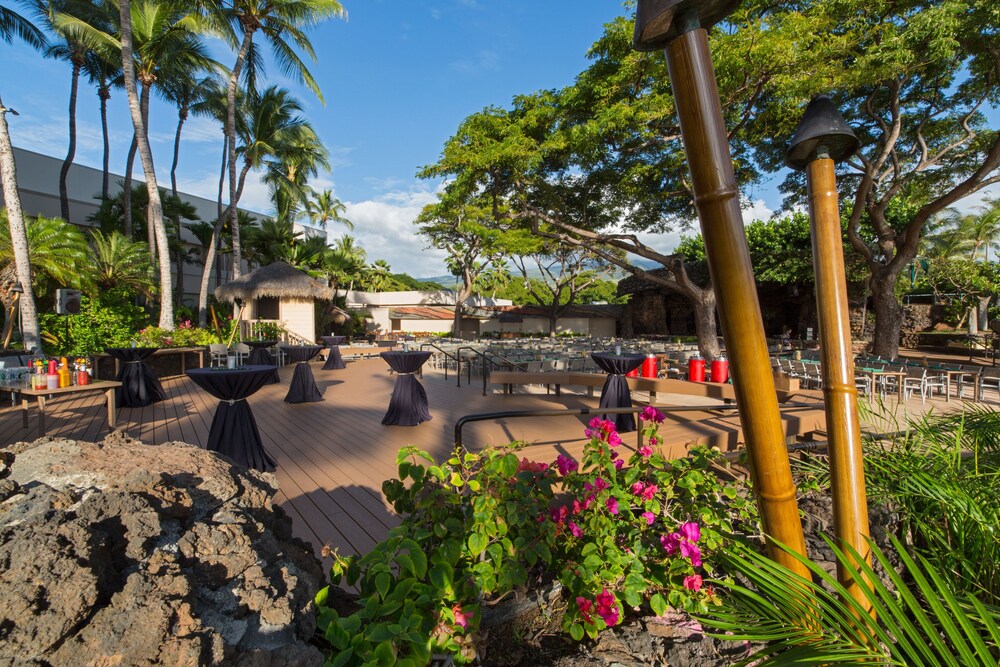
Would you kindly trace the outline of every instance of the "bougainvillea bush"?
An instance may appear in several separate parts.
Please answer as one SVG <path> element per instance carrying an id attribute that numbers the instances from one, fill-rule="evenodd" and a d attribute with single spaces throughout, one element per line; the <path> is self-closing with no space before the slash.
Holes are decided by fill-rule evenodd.
<path id="1" fill-rule="evenodd" d="M 436 654 L 449 654 L 460 664 L 475 660 L 481 604 L 515 590 L 560 582 L 568 604 L 562 627 L 577 641 L 620 623 L 630 613 L 662 614 L 671 608 L 697 612 L 719 602 L 713 590 L 702 581 L 713 573 L 712 557 L 736 538 L 741 527 L 758 530 L 755 511 L 742 482 L 723 483 L 713 471 L 719 452 L 696 446 L 686 458 L 668 461 L 659 452 L 658 428 L 664 417 L 651 407 L 640 414 L 645 444 L 634 451 L 624 448 L 612 422 L 595 417 L 585 432 L 589 438 L 579 462 L 562 454 L 552 464 L 527 459 L 522 442 L 477 453 L 459 452 L 441 466 L 415 447 L 403 448 L 397 458 L 399 477 L 384 483 L 383 491 L 403 521 L 369 553 L 361 557 L 333 554 L 332 583 L 358 587 L 360 611 L 343 617 L 327 605 L 329 587 L 318 593 L 319 630 L 330 645 L 332 665 L 423 665 Z"/>

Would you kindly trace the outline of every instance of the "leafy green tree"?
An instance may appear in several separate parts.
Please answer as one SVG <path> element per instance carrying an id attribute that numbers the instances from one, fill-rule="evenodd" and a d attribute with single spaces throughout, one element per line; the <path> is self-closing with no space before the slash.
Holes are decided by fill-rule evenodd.
<path id="1" fill-rule="evenodd" d="M 42 296 L 51 291 L 54 286 L 66 286 L 76 288 L 86 288 L 91 280 L 89 249 L 85 237 L 79 228 L 59 218 L 48 218 L 39 216 L 28 219 L 25 232 L 31 259 L 32 289 L 35 294 Z M 0 298 L 8 308 L 14 300 L 10 288 L 18 281 L 13 243 L 5 211 L 0 209 L 0 283 Z"/>
<path id="2" fill-rule="evenodd" d="M 122 290 L 151 297 L 157 293 L 153 264 L 146 245 L 129 239 L 116 230 L 106 235 L 99 230 L 92 230 L 91 241 L 93 248 L 92 274 L 98 293 L 111 290 Z"/>
<path id="3" fill-rule="evenodd" d="M 306 201 L 306 209 L 313 224 L 324 230 L 329 222 L 335 222 L 345 225 L 349 230 L 353 230 L 354 226 L 352 222 L 343 216 L 347 207 L 338 199 L 334 196 L 331 190 L 325 190 L 321 192 L 312 191 L 312 196 Z"/>

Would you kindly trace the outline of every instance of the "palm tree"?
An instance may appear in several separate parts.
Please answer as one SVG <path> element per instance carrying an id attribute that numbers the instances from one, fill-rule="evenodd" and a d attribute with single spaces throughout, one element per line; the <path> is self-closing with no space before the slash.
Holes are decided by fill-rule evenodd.
<path id="1" fill-rule="evenodd" d="M 303 207 L 308 208 L 309 198 L 312 192 L 308 185 L 308 179 L 317 174 L 320 169 L 329 169 L 328 152 L 309 122 L 303 122 L 297 130 L 284 137 L 282 144 L 268 162 L 263 181 L 271 187 L 272 197 L 278 217 L 296 221 Z"/>
<path id="2" fill-rule="evenodd" d="M 337 0 L 313 0 L 305 3 L 298 0 L 232 0 L 231 4 L 223 5 L 221 14 L 234 30 L 229 34 L 234 44 L 238 37 L 240 44 L 235 64 L 230 73 L 227 91 L 227 109 L 226 134 L 229 144 L 229 215 L 234 221 L 238 204 L 236 165 L 236 98 L 239 79 L 247 65 L 246 78 L 251 95 L 255 92 L 257 58 L 253 40 L 257 31 L 261 32 L 269 43 L 282 72 L 302 82 L 322 100 L 322 95 L 316 82 L 295 50 L 293 44 L 308 55 L 315 63 L 316 56 L 304 29 L 328 18 L 345 17 L 346 12 Z M 240 276 L 241 249 L 238 228 L 233 224 L 234 233 L 232 242 L 233 252 L 234 277 Z"/>
<path id="3" fill-rule="evenodd" d="M 347 207 L 337 198 L 333 194 L 331 190 L 325 190 L 321 192 L 312 191 L 312 197 L 306 201 L 306 209 L 311 222 L 324 230 L 329 222 L 343 223 L 349 230 L 353 230 L 354 226 L 352 222 L 343 216 Z"/>
<path id="4" fill-rule="evenodd" d="M 979 213 L 972 216 L 968 222 L 966 232 L 971 243 L 971 259 L 989 262 L 990 249 L 997 247 L 997 240 L 1000 236 L 1000 198 L 997 199 L 988 201 L 986 206 L 979 207 Z"/>
<path id="5" fill-rule="evenodd" d="M 17 115 L 16 111 L 5 106 L 0 95 L 0 183 L 7 208 L 8 229 L 11 240 L 11 252 L 15 262 L 17 282 L 22 285 L 23 293 L 19 301 L 25 349 L 37 348 L 41 343 L 34 294 L 31 284 L 31 267 L 30 254 L 16 177 L 16 169 L 7 121 L 7 114 Z M 48 45 L 43 33 L 27 19 L 10 9 L 0 5 L 0 41 L 12 43 L 15 36 L 39 51 Z M 11 294 L 5 286 L 0 286 L 5 296 Z"/>
<path id="6" fill-rule="evenodd" d="M 170 174 L 172 194 L 177 197 L 176 173 L 179 157 L 182 129 L 190 114 L 203 115 L 211 115 L 211 98 L 221 90 L 220 80 L 213 74 L 201 76 L 189 69 L 168 72 L 166 78 L 160 84 L 160 93 L 167 101 L 172 103 L 178 110 L 178 121 L 175 133 L 173 155 Z"/>
<path id="7" fill-rule="evenodd" d="M 91 84 L 95 85 L 100 102 L 100 112 L 103 142 L 102 183 L 101 197 L 103 201 L 110 197 L 109 183 L 110 167 L 110 147 L 107 114 L 107 103 L 111 96 L 111 87 L 121 85 L 121 69 L 120 62 L 113 61 L 89 49 L 83 65 L 83 70 Z"/>
<path id="8" fill-rule="evenodd" d="M 320 267 L 321 274 L 326 277 L 330 286 L 336 291 L 339 283 L 347 282 L 349 291 L 358 277 L 362 275 L 366 264 L 366 255 L 364 250 L 356 245 L 354 238 L 347 235 L 344 235 L 328 248 L 323 257 Z"/>
<path id="9" fill-rule="evenodd" d="M 365 269 L 365 279 L 366 287 L 374 292 L 379 292 L 386 288 L 391 279 L 391 268 L 387 261 L 379 259 Z"/>
<path id="10" fill-rule="evenodd" d="M 78 227 L 59 218 L 40 217 L 28 218 L 25 231 L 31 259 L 31 282 L 35 294 L 45 294 L 51 283 L 77 288 L 86 287 L 91 281 L 89 250 L 85 237 Z M 0 285 L 11 286 L 17 281 L 14 250 L 8 224 L 1 224 L 0 229 Z M 9 306 L 12 299 L 6 288 L 2 293 L 5 305 Z M 0 210 L 0 222 L 6 223 L 4 213 Z"/>
<path id="11" fill-rule="evenodd" d="M 94 284 L 103 291 L 121 287 L 152 297 L 156 291 L 155 275 L 151 258 L 145 243 L 132 241 L 116 230 L 107 235 L 94 229 L 91 233 L 93 248 L 93 264 Z"/>

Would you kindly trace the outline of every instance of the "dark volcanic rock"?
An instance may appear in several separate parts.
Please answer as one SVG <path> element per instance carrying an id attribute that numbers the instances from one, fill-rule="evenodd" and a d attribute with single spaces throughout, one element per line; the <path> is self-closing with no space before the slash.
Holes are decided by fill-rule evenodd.
<path id="1" fill-rule="evenodd" d="M 322 654 L 308 642 L 316 629 L 312 597 L 323 581 L 323 572 L 309 545 L 291 537 L 290 519 L 270 502 L 278 486 L 274 476 L 243 468 L 184 442 L 150 447 L 115 432 L 101 444 L 46 438 L 30 443 L 17 443 L 0 454 L 0 665 L 228 665 L 262 667 L 322 665 Z"/>

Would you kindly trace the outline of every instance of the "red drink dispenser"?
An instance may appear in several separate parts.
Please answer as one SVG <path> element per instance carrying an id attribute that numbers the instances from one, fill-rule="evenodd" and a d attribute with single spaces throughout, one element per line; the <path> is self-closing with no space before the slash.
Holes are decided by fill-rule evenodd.
<path id="1" fill-rule="evenodd" d="M 636 367 L 636 368 L 630 371 L 626 374 L 626 377 L 631 377 L 635 378 L 639 377 L 639 367 Z"/>
<path id="2" fill-rule="evenodd" d="M 718 357 L 711 362 L 711 374 L 712 382 L 719 383 L 727 383 L 729 379 L 729 361 L 724 357 Z"/>
<path id="3" fill-rule="evenodd" d="M 657 361 L 656 355 L 652 354 L 648 354 L 642 364 L 642 377 L 647 378 L 655 378 L 658 376 Z"/>
<path id="4" fill-rule="evenodd" d="M 688 366 L 688 380 L 696 382 L 705 382 L 706 361 L 699 355 L 695 355 L 689 359 Z"/>

